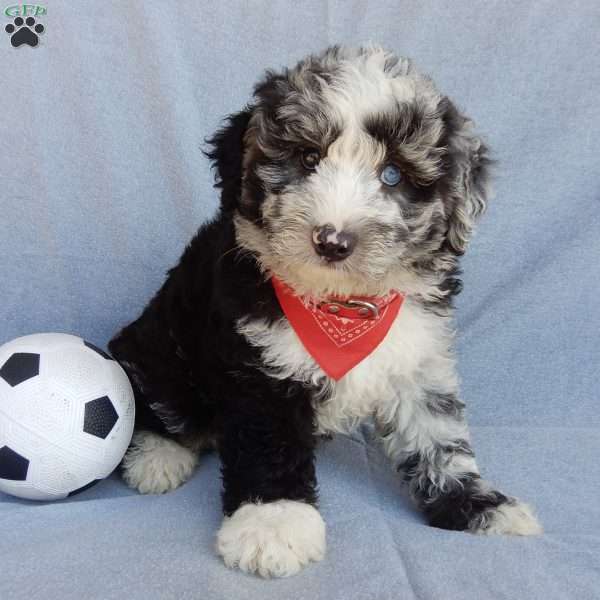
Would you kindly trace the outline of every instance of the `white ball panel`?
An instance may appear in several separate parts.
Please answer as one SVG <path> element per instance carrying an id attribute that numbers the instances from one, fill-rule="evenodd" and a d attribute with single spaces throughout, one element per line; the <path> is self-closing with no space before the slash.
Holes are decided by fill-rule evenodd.
<path id="1" fill-rule="evenodd" d="M 8 494 L 28 500 L 43 501 L 49 501 L 62 499 L 68 496 L 68 492 L 64 492 L 53 494 L 39 490 L 26 481 L 14 481 L 0 480 L 0 492 Z"/>
<path id="2" fill-rule="evenodd" d="M 22 496 L 30 499 L 55 498 L 65 497 L 68 493 L 86 484 L 90 479 L 90 470 L 94 473 L 102 471 L 104 465 L 100 456 L 77 453 L 77 447 L 61 447 L 51 442 L 44 436 L 34 432 L 18 423 L 11 422 L 9 429 L 9 434 L 6 444 L 13 450 L 29 460 L 27 478 L 25 482 L 13 482 L 5 480 L 0 480 L 0 490 L 12 493 L 6 486 L 18 488 L 22 490 L 26 487 L 31 487 L 34 491 L 34 497 L 30 495 Z"/>
<path id="3" fill-rule="evenodd" d="M 3 351 L 7 357 L 16 352 L 24 352 L 39 353 L 42 348 L 49 352 L 66 345 L 75 346 L 83 345 L 83 341 L 80 337 L 69 334 L 59 333 L 38 333 L 20 337 L 5 343 L 0 349 L 0 362 L 2 362 Z"/>
<path id="4" fill-rule="evenodd" d="M 50 352 L 44 352 L 41 357 L 40 364 L 40 375 L 52 383 L 53 389 L 60 393 L 76 392 L 79 398 L 83 401 L 94 399 L 99 391 L 106 387 L 108 370 L 105 363 L 109 361 L 85 346 L 79 346 L 64 346 Z"/>
<path id="5" fill-rule="evenodd" d="M 17 422 L 30 422 L 34 428 L 38 428 L 34 425 L 38 417 L 35 411 L 40 399 L 46 395 L 46 386 L 43 380 L 38 376 L 21 383 L 13 388 L 7 384 L 0 377 L 0 418 L 9 418 Z M 43 421 L 45 416 L 39 414 L 39 419 Z"/>

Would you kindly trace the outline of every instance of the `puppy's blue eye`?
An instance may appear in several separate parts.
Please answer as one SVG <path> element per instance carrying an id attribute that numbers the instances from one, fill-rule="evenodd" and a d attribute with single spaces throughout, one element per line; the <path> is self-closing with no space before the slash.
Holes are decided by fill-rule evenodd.
<path id="1" fill-rule="evenodd" d="M 380 176 L 380 180 L 386 185 L 392 187 L 397 185 L 401 181 L 402 177 L 400 169 L 395 165 L 391 164 L 387 164 L 383 169 Z"/>

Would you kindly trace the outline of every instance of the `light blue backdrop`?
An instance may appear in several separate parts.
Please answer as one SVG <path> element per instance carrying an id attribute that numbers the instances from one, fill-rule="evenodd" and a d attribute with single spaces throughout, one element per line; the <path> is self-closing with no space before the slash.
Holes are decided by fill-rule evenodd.
<path id="1" fill-rule="evenodd" d="M 103 346 L 117 328 L 138 314 L 199 224 L 214 211 L 217 199 L 201 145 L 223 116 L 242 107 L 263 69 L 291 63 L 330 44 L 374 41 L 413 58 L 476 121 L 498 160 L 495 197 L 465 260 L 465 290 L 458 304 L 460 368 L 476 446 L 485 475 L 537 506 L 547 533 L 540 539 L 487 539 L 429 529 L 411 509 L 366 429 L 351 439 L 338 439 L 319 450 L 322 510 L 330 528 L 327 560 L 291 580 L 266 583 L 225 570 L 210 549 L 220 517 L 216 458 L 208 458 L 193 480 L 170 497 L 137 497 L 115 477 L 68 503 L 37 506 L 0 496 L 0 598 L 310 598 L 537 599 L 598 598 L 600 587 L 600 351 L 600 5 L 595 1 L 477 2 L 334 1 L 156 2 L 49 2 L 40 46 L 12 48 L 3 29 L 10 19 L 1 15 L 0 57 L 0 342 L 35 331 L 67 331 Z"/>

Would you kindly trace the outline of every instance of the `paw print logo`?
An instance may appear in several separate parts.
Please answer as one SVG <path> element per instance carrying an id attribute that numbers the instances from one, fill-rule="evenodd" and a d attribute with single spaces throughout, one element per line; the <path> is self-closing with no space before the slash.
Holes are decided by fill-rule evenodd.
<path id="1" fill-rule="evenodd" d="M 16 17 L 14 20 L 14 24 L 7 24 L 5 30 L 8 34 L 12 34 L 10 40 L 13 47 L 17 47 L 26 44 L 32 47 L 38 46 L 39 39 L 38 34 L 43 33 L 45 29 L 43 25 L 39 23 L 37 25 L 34 17 L 28 17 L 25 21 L 20 17 Z"/>

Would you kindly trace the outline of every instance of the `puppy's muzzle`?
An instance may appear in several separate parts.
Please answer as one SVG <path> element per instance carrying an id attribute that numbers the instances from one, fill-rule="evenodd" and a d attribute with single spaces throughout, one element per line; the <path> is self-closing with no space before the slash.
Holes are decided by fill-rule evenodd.
<path id="1" fill-rule="evenodd" d="M 357 236 L 353 233 L 342 231 L 338 232 L 334 226 L 330 224 L 326 224 L 314 228 L 312 238 L 313 245 L 317 254 L 329 262 L 344 260 L 351 255 L 356 246 L 357 240 Z"/>

